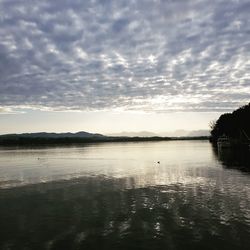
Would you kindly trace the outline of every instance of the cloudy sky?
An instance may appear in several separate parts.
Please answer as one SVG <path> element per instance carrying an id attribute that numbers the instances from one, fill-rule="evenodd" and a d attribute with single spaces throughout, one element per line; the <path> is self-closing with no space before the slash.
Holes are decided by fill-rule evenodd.
<path id="1" fill-rule="evenodd" d="M 145 130 L 155 132 L 161 132 L 179 129 L 193 130 L 200 129 L 208 129 L 208 122 L 217 118 L 221 113 L 228 112 L 250 101 L 250 0 L 91 0 L 0 0 L 0 133 L 46 131 L 73 131 L 84 130 L 104 133 Z"/>

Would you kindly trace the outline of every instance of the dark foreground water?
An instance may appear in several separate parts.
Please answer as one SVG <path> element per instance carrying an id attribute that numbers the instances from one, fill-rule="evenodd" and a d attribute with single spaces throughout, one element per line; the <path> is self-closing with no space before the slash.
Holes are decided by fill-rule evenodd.
<path id="1" fill-rule="evenodd" d="M 28 249 L 68 249 L 127 249 L 227 249 L 250 249 L 250 153 L 225 151 L 217 153 L 208 142 L 186 141 L 185 142 L 117 143 L 94 144 L 82 147 L 69 147 L 26 149 L 0 149 L 0 249 L 13 249 L 17 250 Z"/>

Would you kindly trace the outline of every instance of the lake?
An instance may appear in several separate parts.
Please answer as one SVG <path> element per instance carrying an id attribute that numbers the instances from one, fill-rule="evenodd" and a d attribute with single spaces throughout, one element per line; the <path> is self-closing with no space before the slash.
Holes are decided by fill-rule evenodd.
<path id="1" fill-rule="evenodd" d="M 219 152 L 206 141 L 167 141 L 165 142 L 102 143 L 63 147 L 9 148 L 0 148 L 0 249 L 12 250 L 43 249 L 110 249 L 204 249 L 250 249 L 250 151 L 245 153 L 228 151 Z"/>

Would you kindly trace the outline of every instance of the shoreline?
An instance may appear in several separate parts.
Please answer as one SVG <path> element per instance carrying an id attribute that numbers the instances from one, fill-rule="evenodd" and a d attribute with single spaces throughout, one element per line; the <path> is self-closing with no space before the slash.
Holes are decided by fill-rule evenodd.
<path id="1" fill-rule="evenodd" d="M 191 137 L 115 137 L 93 138 L 81 138 L 77 137 L 71 138 L 64 137 L 60 138 L 54 138 L 46 137 L 48 138 L 40 137 L 29 138 L 27 137 L 17 136 L 12 138 L 7 136 L 4 138 L 0 138 L 0 146 L 8 146 L 12 147 L 19 146 L 48 146 L 53 145 L 57 146 L 64 145 L 70 145 L 95 143 L 122 142 L 146 142 L 169 141 L 176 141 L 199 140 L 204 140 L 209 141 L 209 137 L 207 136 Z"/>

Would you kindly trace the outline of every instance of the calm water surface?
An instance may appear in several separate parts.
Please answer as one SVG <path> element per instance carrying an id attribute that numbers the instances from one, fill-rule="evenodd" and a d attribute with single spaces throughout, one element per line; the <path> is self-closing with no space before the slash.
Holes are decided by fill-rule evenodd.
<path id="1" fill-rule="evenodd" d="M 83 146 L 26 149 L 0 148 L 0 249 L 127 249 L 250 249 L 250 151 L 237 153 L 229 151 L 218 152 L 206 141 L 177 141 L 171 142 L 110 143 L 91 144 Z"/>

